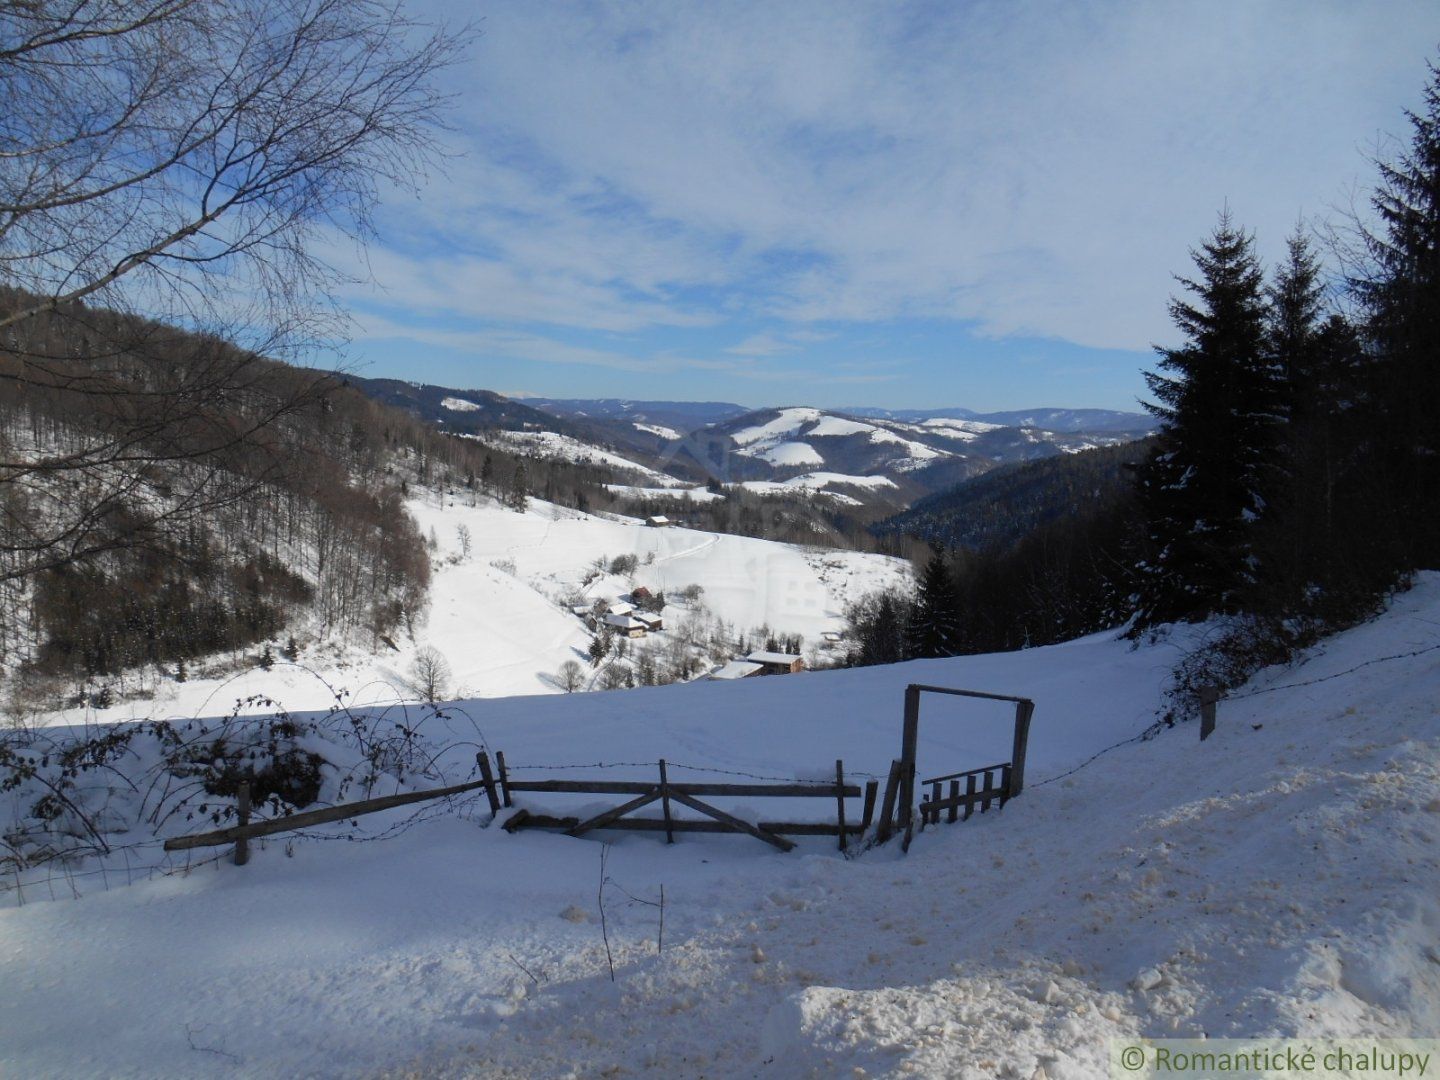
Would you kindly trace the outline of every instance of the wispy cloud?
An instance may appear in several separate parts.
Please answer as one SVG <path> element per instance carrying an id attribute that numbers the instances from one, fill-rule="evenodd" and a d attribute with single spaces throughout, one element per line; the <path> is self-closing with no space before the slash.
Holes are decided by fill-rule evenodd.
<path id="1" fill-rule="evenodd" d="M 464 103 L 454 141 L 458 164 L 418 201 L 390 208 L 372 268 L 384 291 L 353 298 L 415 336 L 431 318 L 474 328 L 476 348 L 502 337 L 517 359 L 536 339 L 513 331 L 563 327 L 609 337 L 731 327 L 736 331 L 707 345 L 729 375 L 770 379 L 724 358 L 807 358 L 813 373 L 824 350 L 805 350 L 867 323 L 940 319 L 993 339 L 1019 335 L 1100 348 L 1141 350 L 1170 333 L 1164 309 L 1172 278 L 1225 199 L 1272 253 L 1300 215 L 1322 212 L 1365 167 L 1358 148 L 1415 96 L 1435 30 L 1430 0 L 1355 5 L 1341 0 L 1211 6 L 1186 2 L 1002 5 L 975 3 L 639 3 L 616 6 L 500 0 L 486 7 L 486 33 L 456 84 Z M 649 341 L 639 359 L 599 336 L 590 349 L 550 342 L 531 359 L 655 372 L 667 363 Z"/>

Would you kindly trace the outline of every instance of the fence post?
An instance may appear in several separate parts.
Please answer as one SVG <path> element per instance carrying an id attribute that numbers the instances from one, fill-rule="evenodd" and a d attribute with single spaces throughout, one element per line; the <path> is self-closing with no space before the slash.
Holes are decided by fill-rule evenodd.
<path id="1" fill-rule="evenodd" d="M 920 687 L 914 683 L 906 687 L 904 703 L 904 720 L 898 813 L 898 826 L 906 831 L 908 836 L 913 828 L 913 815 L 915 790 L 920 694 Z"/>
<path id="2" fill-rule="evenodd" d="M 900 780 L 901 763 L 898 759 L 891 762 L 876 829 L 876 842 L 882 844 L 888 841 L 894 832 L 894 813 Z"/>
<path id="3" fill-rule="evenodd" d="M 1215 730 L 1217 705 L 1220 695 L 1219 687 L 1209 684 L 1199 687 L 1201 722 L 1200 739 L 1203 743 Z"/>
<path id="4" fill-rule="evenodd" d="M 237 789 L 237 825 L 243 827 L 249 825 L 251 809 L 251 789 L 248 781 L 241 781 Z M 240 837 L 235 841 L 234 856 L 234 865 L 239 866 L 246 865 L 249 859 L 249 841 L 247 837 Z"/>
<path id="5" fill-rule="evenodd" d="M 673 826 L 670 805 L 670 796 L 666 763 L 664 759 L 660 759 L 659 764 L 661 800 L 667 840 L 667 844 L 674 844 Z"/>
<path id="6" fill-rule="evenodd" d="M 1015 730 L 1012 751 L 1007 800 L 1020 794 L 1024 783 L 1025 762 L 1028 744 L 1028 736 L 1034 709 L 1034 702 L 1028 699 L 1016 704 Z"/>
<path id="7" fill-rule="evenodd" d="M 845 851 L 847 847 L 845 808 L 843 761 L 837 758 L 836 765 L 836 785 L 837 809 L 839 829 L 839 850 Z"/>
<path id="8" fill-rule="evenodd" d="M 508 772 L 503 751 L 496 750 L 496 758 L 499 783 L 504 807 L 509 808 L 513 806 L 512 798 L 510 793 Z"/>
<path id="9" fill-rule="evenodd" d="M 488 802 L 493 816 L 498 814 L 500 810 L 500 803 L 497 793 L 488 753 L 482 750 L 477 755 L 477 760 Z"/>

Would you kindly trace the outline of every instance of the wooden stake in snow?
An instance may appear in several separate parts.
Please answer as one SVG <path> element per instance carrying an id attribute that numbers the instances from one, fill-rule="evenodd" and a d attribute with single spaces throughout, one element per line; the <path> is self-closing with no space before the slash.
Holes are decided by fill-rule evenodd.
<path id="1" fill-rule="evenodd" d="M 1199 688 L 1200 709 L 1201 717 L 1200 740 L 1205 741 L 1215 730 L 1217 705 L 1220 695 L 1220 691 L 1216 686 L 1207 684 Z"/>
<path id="2" fill-rule="evenodd" d="M 249 824 L 251 808 L 251 793 L 249 781 L 242 781 L 237 787 L 237 827 L 242 829 Z M 234 865 L 241 866 L 248 864 L 249 854 L 249 839 L 247 834 L 241 834 L 236 838 L 234 852 Z"/>

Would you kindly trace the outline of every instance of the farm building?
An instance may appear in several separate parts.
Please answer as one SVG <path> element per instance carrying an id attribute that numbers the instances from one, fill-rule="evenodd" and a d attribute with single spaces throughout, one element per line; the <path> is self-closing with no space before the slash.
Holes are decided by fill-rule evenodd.
<path id="1" fill-rule="evenodd" d="M 632 638 L 644 637 L 647 631 L 645 625 L 637 619 L 628 615 L 612 613 L 605 615 L 604 624 L 620 635 Z"/>
<path id="2" fill-rule="evenodd" d="M 730 661 L 709 676 L 710 680 L 729 681 L 756 676 L 765 673 L 762 665 L 742 660 L 735 659 Z"/>
<path id="3" fill-rule="evenodd" d="M 631 616 L 636 620 L 643 624 L 648 632 L 655 632 L 663 629 L 663 621 L 661 615 L 654 613 L 641 612 L 637 611 Z"/>
<path id="4" fill-rule="evenodd" d="M 746 662 L 761 665 L 763 674 L 788 674 L 797 673 L 804 670 L 805 665 L 802 657 L 798 655 L 764 651 L 756 651 L 745 657 Z"/>
<path id="5" fill-rule="evenodd" d="M 661 528 L 671 527 L 672 521 L 667 516 L 661 515 L 655 515 L 646 518 L 646 525 L 650 527 Z"/>

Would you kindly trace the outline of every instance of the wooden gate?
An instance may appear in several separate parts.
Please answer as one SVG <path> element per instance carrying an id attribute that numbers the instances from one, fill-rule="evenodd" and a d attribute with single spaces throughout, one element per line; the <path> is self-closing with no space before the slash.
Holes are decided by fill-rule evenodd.
<path id="1" fill-rule="evenodd" d="M 903 833 L 903 846 L 908 849 L 915 825 L 915 801 L 917 777 L 917 753 L 921 694 L 928 693 L 1014 703 L 1011 761 L 936 777 L 920 782 L 931 790 L 920 806 L 921 824 L 938 824 L 943 811 L 951 822 L 971 817 L 977 805 L 983 814 L 993 805 L 1001 806 L 1022 792 L 1029 731 L 1035 707 L 1031 698 L 911 683 L 905 691 L 901 757 L 892 763 L 876 834 L 877 842 L 883 843 L 897 832 Z M 949 784 L 948 793 L 941 785 Z"/>
<path id="2" fill-rule="evenodd" d="M 786 835 L 837 835 L 839 848 L 845 851 L 849 838 L 863 834 L 871 824 L 878 786 L 873 780 L 866 783 L 861 819 L 847 821 L 845 798 L 863 795 L 861 787 L 845 782 L 842 760 L 835 763 L 835 781 L 814 783 L 770 783 L 676 782 L 669 779 L 666 761 L 658 761 L 659 781 L 547 780 L 526 781 L 513 779 L 501 754 L 497 755 L 503 804 L 513 806 L 512 792 L 633 795 L 631 799 L 585 819 L 544 814 L 523 807 L 505 821 L 503 828 L 511 832 L 526 828 L 559 829 L 575 837 L 597 829 L 664 831 L 668 843 L 680 832 L 734 832 L 748 834 L 786 852 L 796 846 Z M 791 798 L 822 798 L 834 801 L 836 814 L 835 822 L 746 821 L 702 800 L 711 797 Z M 676 817 L 671 813 L 672 801 L 705 816 L 705 820 Z M 632 817 L 633 812 L 659 802 L 663 816 Z"/>

